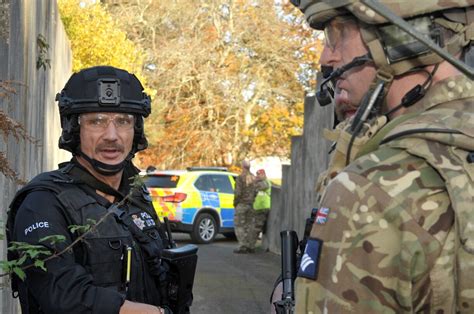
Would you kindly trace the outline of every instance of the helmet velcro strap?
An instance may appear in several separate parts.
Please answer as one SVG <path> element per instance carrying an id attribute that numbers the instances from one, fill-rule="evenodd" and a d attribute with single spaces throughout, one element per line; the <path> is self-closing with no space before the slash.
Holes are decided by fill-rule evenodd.
<path id="1" fill-rule="evenodd" d="M 474 23 L 470 23 L 469 25 L 460 24 L 462 23 L 453 22 L 443 18 L 438 18 L 433 21 L 445 28 L 457 33 L 447 41 L 445 45 L 448 52 L 454 55 L 461 51 L 463 47 L 467 46 L 470 42 L 474 40 Z"/>
<path id="2" fill-rule="evenodd" d="M 467 28 L 465 34 L 466 41 L 474 41 L 474 22 L 467 26 Z"/>
<path id="3" fill-rule="evenodd" d="M 361 32 L 361 35 L 363 40 L 369 49 L 372 58 L 377 68 L 385 68 L 386 68 L 385 73 L 391 71 L 386 67 L 389 65 L 385 53 L 383 46 L 381 42 L 377 36 L 373 27 L 368 27 L 359 23 Z"/>

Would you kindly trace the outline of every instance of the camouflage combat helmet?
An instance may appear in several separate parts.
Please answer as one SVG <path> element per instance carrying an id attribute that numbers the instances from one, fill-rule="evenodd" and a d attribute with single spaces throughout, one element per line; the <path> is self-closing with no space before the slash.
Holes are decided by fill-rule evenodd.
<path id="1" fill-rule="evenodd" d="M 322 30 L 327 22 L 337 16 L 351 15 L 356 18 L 361 30 L 362 37 L 369 49 L 371 57 L 379 71 L 378 77 L 390 81 L 393 76 L 400 75 L 416 67 L 434 64 L 441 62 L 442 58 L 429 50 L 426 46 L 418 42 L 399 28 L 391 24 L 383 17 L 358 0 L 292 0 L 293 4 L 303 12 L 307 21 L 312 28 Z M 415 1 L 411 0 L 380 0 L 379 2 L 401 17 L 408 21 L 416 30 L 428 36 L 453 55 L 458 53 L 474 39 L 474 23 L 469 18 L 466 8 L 474 6 L 474 0 L 454 0 L 450 1 L 432 0 Z M 447 41 L 444 41 L 436 25 L 440 25 L 456 34 Z"/>

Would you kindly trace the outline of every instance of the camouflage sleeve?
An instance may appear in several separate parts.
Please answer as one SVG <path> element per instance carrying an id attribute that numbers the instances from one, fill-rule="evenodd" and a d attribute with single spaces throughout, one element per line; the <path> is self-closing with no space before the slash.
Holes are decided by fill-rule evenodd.
<path id="1" fill-rule="evenodd" d="M 240 201 L 240 200 L 242 193 L 242 177 L 240 176 L 239 175 L 236 179 L 235 185 L 234 196 L 234 202 L 233 200 L 234 208 Z"/>
<path id="2" fill-rule="evenodd" d="M 269 182 L 266 180 L 260 180 L 255 182 L 255 190 L 258 191 L 263 191 L 267 190 L 270 186 Z"/>
<path id="3" fill-rule="evenodd" d="M 452 273 L 453 262 L 449 258 L 454 242 L 451 230 L 454 215 L 442 180 L 437 173 L 422 160 L 397 150 L 390 149 L 383 152 L 391 156 L 371 154 L 359 159 L 356 163 L 334 178 L 324 193 L 311 234 L 314 245 L 307 245 L 302 261 L 296 285 L 297 313 L 409 313 L 421 311 L 433 312 L 431 306 L 443 303 L 453 291 L 448 273 Z M 314 265 L 315 272 L 307 272 Z"/>

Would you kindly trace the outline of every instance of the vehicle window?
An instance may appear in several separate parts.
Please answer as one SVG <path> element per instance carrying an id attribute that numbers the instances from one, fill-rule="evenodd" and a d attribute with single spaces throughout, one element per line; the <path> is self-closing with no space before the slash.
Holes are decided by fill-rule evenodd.
<path id="1" fill-rule="evenodd" d="M 201 191 L 217 192 L 216 191 L 216 189 L 215 189 L 212 181 L 209 175 L 201 175 L 195 182 L 194 184 L 197 189 Z"/>
<path id="2" fill-rule="evenodd" d="M 174 175 L 153 175 L 151 176 L 145 176 L 144 179 L 145 185 L 150 188 L 175 188 L 179 182 L 180 176 Z"/>
<path id="3" fill-rule="evenodd" d="M 229 176 L 225 175 L 212 175 L 211 177 L 217 192 L 222 193 L 227 193 L 231 194 L 234 192 L 231 183 L 229 179 Z"/>

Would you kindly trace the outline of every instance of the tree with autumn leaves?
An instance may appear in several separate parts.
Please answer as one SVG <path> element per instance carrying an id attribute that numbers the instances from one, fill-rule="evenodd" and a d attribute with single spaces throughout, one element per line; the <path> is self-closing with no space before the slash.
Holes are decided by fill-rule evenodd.
<path id="1" fill-rule="evenodd" d="M 153 165 L 162 169 L 202 166 L 238 164 L 241 159 L 265 156 L 289 157 L 291 136 L 300 134 L 302 129 L 304 86 L 313 86 L 315 62 L 322 45 L 308 28 L 303 27 L 303 19 L 290 5 L 269 0 L 223 1 L 178 0 L 169 2 L 147 0 L 101 1 L 58 0 L 61 16 L 73 49 L 73 70 L 77 71 L 85 67 L 102 64 L 120 67 L 136 74 L 145 83 L 147 92 L 153 96 L 152 114 L 146 121 L 146 131 L 149 142 L 149 149 L 139 154 L 136 162 L 142 167 Z"/>
<path id="2" fill-rule="evenodd" d="M 71 48 L 73 55 L 73 60 L 72 68 L 75 73 L 85 68 L 98 65 L 108 65 L 122 68 L 136 75 L 141 81 L 146 83 L 146 77 L 143 76 L 143 66 L 145 58 L 145 51 L 137 44 L 127 38 L 127 32 L 121 29 L 118 23 L 102 4 L 92 1 L 66 0 L 58 0 L 58 5 L 62 21 L 71 44 Z"/>
<path id="3" fill-rule="evenodd" d="M 151 147 L 138 155 L 142 165 L 154 165 L 160 168 L 181 168 L 192 165 L 225 165 L 231 155 L 233 163 L 239 163 L 241 159 L 264 156 L 289 157 L 291 136 L 301 134 L 303 119 L 303 86 L 298 77 L 304 69 L 312 68 L 321 46 L 318 40 L 308 42 L 312 32 L 301 27 L 301 17 L 287 5 L 268 0 L 231 1 L 219 0 L 204 1 L 198 0 L 177 0 L 173 2 L 134 0 L 128 1 L 107 1 L 109 10 L 128 33 L 129 38 L 143 47 L 148 55 L 145 74 L 149 85 L 157 91 L 153 101 L 153 113 L 145 125 Z"/>
<path id="4" fill-rule="evenodd" d="M 145 85 L 146 91 L 153 97 L 153 114 L 147 119 L 146 130 L 150 145 L 148 150 L 140 153 L 136 161 L 141 168 L 152 164 L 161 169 L 203 165 L 224 165 L 237 164 L 244 158 L 267 156 L 289 157 L 291 136 L 301 134 L 303 119 L 303 103 L 304 89 L 314 85 L 314 69 L 322 44 L 304 24 L 301 15 L 288 4 L 270 0 L 222 1 L 178 0 L 170 2 L 147 0 L 101 1 L 58 0 L 62 20 L 71 43 L 74 71 L 99 64 L 120 67 L 136 74 Z M 9 118 L 1 116 L 3 134 L 8 134 Z M 0 158 L 2 171 L 6 174 L 10 171 L 5 159 Z"/>

